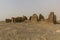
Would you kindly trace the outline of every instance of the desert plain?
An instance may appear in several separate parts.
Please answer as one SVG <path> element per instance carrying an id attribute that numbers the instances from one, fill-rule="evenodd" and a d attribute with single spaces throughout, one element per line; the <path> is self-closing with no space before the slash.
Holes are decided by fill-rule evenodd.
<path id="1" fill-rule="evenodd" d="M 0 22 L 0 40 L 60 40 L 60 24 L 54 24 L 40 23 L 33 23 L 35 24 L 31 23 L 24 23 L 26 22 L 18 23 L 10 23 Z"/>

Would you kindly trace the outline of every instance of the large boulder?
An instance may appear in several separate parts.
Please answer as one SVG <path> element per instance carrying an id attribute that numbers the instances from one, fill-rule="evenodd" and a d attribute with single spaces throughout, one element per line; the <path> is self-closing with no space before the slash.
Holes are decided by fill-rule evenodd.
<path id="1" fill-rule="evenodd" d="M 45 21 L 45 19 L 43 15 L 41 13 L 39 16 L 39 21 Z"/>
<path id="2" fill-rule="evenodd" d="M 30 21 L 33 22 L 37 22 L 38 20 L 38 16 L 35 14 L 34 14 L 30 17 Z"/>
<path id="3" fill-rule="evenodd" d="M 55 16 L 54 12 L 50 12 L 50 14 L 47 20 L 50 24 L 51 23 L 55 24 L 56 22 L 56 14 Z"/>
<path id="4" fill-rule="evenodd" d="M 6 24 L 7 23 L 11 23 L 12 20 L 10 19 L 5 19 Z"/>

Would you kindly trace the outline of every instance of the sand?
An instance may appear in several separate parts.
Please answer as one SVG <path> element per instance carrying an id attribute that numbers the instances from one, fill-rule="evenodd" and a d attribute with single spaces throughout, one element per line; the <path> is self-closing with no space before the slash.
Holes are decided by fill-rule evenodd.
<path id="1" fill-rule="evenodd" d="M 0 40 L 60 40 L 60 24 L 53 24 L 39 23 L 34 23 L 36 24 L 30 23 L 23 23 L 25 22 L 21 23 L 10 23 L 0 22 Z"/>

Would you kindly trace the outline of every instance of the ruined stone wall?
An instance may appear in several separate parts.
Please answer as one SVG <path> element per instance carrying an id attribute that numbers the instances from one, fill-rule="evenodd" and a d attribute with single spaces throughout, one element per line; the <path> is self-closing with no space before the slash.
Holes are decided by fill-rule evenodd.
<path id="1" fill-rule="evenodd" d="M 12 20 L 10 19 L 5 19 L 6 24 L 7 23 L 11 23 Z"/>
<path id="2" fill-rule="evenodd" d="M 45 21 L 45 19 L 43 15 L 41 13 L 39 16 L 39 21 Z"/>
<path id="3" fill-rule="evenodd" d="M 33 15 L 29 17 L 29 20 L 26 16 L 20 17 L 11 17 L 13 18 L 10 20 L 11 19 L 6 19 L 6 22 L 11 22 L 11 20 L 12 20 L 13 23 L 18 22 L 27 22 L 28 21 L 34 23 L 39 22 L 43 21 L 42 22 L 46 21 L 48 23 L 53 23 L 53 24 L 57 23 L 56 19 L 57 19 L 55 14 L 53 13 L 55 12 L 50 12 L 50 13 L 47 19 L 46 20 L 42 14 L 39 14 L 39 19 L 37 15 L 38 14 L 33 14 Z"/>
<path id="4" fill-rule="evenodd" d="M 50 12 L 50 13 L 47 20 L 49 23 L 56 23 L 56 14 L 55 16 L 54 12 Z"/>
<path id="5" fill-rule="evenodd" d="M 37 22 L 38 20 L 38 16 L 35 14 L 33 14 L 30 19 L 32 23 L 33 22 Z"/>

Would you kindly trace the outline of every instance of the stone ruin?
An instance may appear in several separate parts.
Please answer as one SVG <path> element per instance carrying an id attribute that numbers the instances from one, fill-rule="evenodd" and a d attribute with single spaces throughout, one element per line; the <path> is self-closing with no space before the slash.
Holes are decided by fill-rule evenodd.
<path id="1" fill-rule="evenodd" d="M 12 23 L 19 22 L 23 22 L 28 19 L 26 18 L 28 17 L 25 16 L 21 17 L 15 17 L 17 18 L 13 17 L 10 19 L 8 19 L 4 20 L 8 23 L 9 22 L 14 22 Z"/>
<path id="2" fill-rule="evenodd" d="M 13 23 L 15 22 L 15 18 L 13 16 L 11 19 Z"/>
<path id="3" fill-rule="evenodd" d="M 5 19 L 5 22 L 8 23 L 12 22 L 12 20 L 10 19 Z"/>
<path id="4" fill-rule="evenodd" d="M 56 24 L 56 14 L 55 16 L 54 12 L 50 12 L 50 15 L 49 15 L 47 20 L 49 24 L 50 23 Z"/>
<path id="5" fill-rule="evenodd" d="M 31 22 L 31 17 L 33 16 L 30 16 L 29 19 Z"/>
<path id="6" fill-rule="evenodd" d="M 45 21 L 45 19 L 43 15 L 41 13 L 39 16 L 39 21 Z"/>
<path id="7" fill-rule="evenodd" d="M 55 16 L 54 12 L 50 12 L 50 13 L 47 20 L 46 20 L 42 14 L 39 15 L 39 20 L 37 14 L 33 14 L 32 17 L 31 15 L 29 19 L 25 16 L 21 17 L 15 17 L 17 18 L 13 17 L 11 18 L 13 19 L 8 19 L 4 20 L 6 21 L 6 23 L 14 22 L 12 23 L 19 22 L 24 22 L 26 21 L 24 20 L 29 20 L 27 21 L 26 22 L 34 22 L 32 23 L 40 22 L 41 24 L 41 20 L 43 22 L 56 24 L 57 23 L 56 20 L 56 14 Z"/>
<path id="8" fill-rule="evenodd" d="M 14 20 L 13 18 L 14 22 L 22 22 L 23 20 L 23 18 L 21 17 L 16 17 Z"/>
<path id="9" fill-rule="evenodd" d="M 37 14 L 33 14 L 33 15 L 29 17 L 31 18 L 29 18 L 31 22 L 35 22 L 34 23 L 38 21 L 38 17 Z"/>

